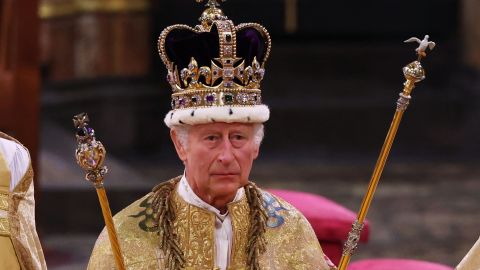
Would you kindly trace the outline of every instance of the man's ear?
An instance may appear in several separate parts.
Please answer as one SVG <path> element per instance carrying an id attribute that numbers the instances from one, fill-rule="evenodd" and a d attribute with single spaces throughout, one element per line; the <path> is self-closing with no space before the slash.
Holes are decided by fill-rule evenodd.
<path id="1" fill-rule="evenodd" d="M 187 156 L 185 147 L 183 146 L 178 137 L 178 136 L 177 132 L 173 129 L 171 129 L 170 132 L 170 134 L 172 141 L 174 144 L 178 156 L 184 163 L 186 160 Z"/>

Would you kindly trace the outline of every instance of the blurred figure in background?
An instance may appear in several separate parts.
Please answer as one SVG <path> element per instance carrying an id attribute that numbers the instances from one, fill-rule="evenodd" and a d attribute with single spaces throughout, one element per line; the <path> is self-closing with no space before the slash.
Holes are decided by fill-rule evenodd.
<path id="1" fill-rule="evenodd" d="M 12 270 L 19 269 L 47 269 L 41 245 L 36 231 L 35 218 L 35 205 L 34 196 L 33 173 L 29 154 L 27 149 L 17 141 L 4 133 L 0 132 L 0 268 Z"/>

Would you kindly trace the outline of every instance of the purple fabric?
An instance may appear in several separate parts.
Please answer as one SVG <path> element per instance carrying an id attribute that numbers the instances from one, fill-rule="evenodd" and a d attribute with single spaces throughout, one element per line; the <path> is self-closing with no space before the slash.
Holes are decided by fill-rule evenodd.
<path id="1" fill-rule="evenodd" d="M 266 54 L 267 44 L 267 39 L 259 31 L 254 28 L 245 28 L 240 30 L 236 32 L 237 46 L 237 55 L 245 60 L 246 66 L 250 66 L 255 56 L 260 63 L 262 63 L 264 59 Z"/>
<path id="2" fill-rule="evenodd" d="M 428 262 L 415 260 L 397 259 L 370 259 L 366 260 L 363 260 L 349 264 L 348 270 L 453 270 L 453 268 L 451 267 L 435 263 Z"/>
<path id="3" fill-rule="evenodd" d="M 165 42 L 165 47 L 168 59 L 176 64 L 179 71 L 187 67 L 192 57 L 194 57 L 200 67 L 203 66 L 210 66 L 210 60 L 219 56 L 219 45 L 218 32 L 216 26 L 213 26 L 211 32 L 196 33 L 186 29 L 173 29 L 167 36 Z"/>
<path id="4" fill-rule="evenodd" d="M 187 67 L 190 61 L 191 57 L 195 58 L 199 66 L 210 66 L 211 60 L 219 57 L 219 39 L 217 27 L 214 25 L 210 32 L 196 33 L 186 29 L 175 29 L 169 32 L 165 41 L 165 48 L 168 59 L 176 64 L 179 71 Z M 267 39 L 255 28 L 247 27 L 237 32 L 237 57 L 242 58 L 246 60 L 245 64 L 249 67 L 255 56 L 260 63 L 263 62 L 267 48 Z"/>

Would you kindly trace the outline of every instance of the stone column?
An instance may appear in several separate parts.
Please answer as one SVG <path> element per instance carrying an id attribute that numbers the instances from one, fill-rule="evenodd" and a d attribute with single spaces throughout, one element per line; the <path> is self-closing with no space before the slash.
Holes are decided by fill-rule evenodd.
<path id="1" fill-rule="evenodd" d="M 462 0 L 462 32 L 464 47 L 463 45 L 464 53 L 464 59 L 466 64 L 480 72 L 480 0 Z"/>
<path id="2" fill-rule="evenodd" d="M 5 131 L 23 143 L 29 149 L 33 167 L 36 173 L 38 172 L 37 159 L 39 124 L 39 93 L 40 81 L 39 72 L 38 27 L 39 21 L 36 15 L 38 8 L 38 0 L 9 0 L 0 2 L 0 55 L 0 130 Z M 36 186 L 39 181 L 35 181 Z"/>
<path id="3" fill-rule="evenodd" d="M 150 4 L 149 0 L 41 0 L 39 14 L 42 20 L 41 41 L 41 58 L 43 65 L 48 71 L 46 79 L 53 81 L 61 81 L 75 79 L 93 79 L 102 77 L 143 76 L 148 74 L 150 66 L 150 56 L 152 47 L 150 35 L 150 16 L 149 12 Z"/>
<path id="4" fill-rule="evenodd" d="M 294 34 L 298 29 L 298 0 L 286 0 L 284 1 L 285 5 L 285 15 L 284 13 L 285 19 L 284 17 L 285 23 L 285 29 L 286 33 L 290 34 Z"/>

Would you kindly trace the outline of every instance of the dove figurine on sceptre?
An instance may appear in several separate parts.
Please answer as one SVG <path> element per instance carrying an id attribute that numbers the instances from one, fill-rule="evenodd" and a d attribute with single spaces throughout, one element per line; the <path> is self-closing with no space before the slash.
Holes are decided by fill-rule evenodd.
<path id="1" fill-rule="evenodd" d="M 426 57 L 426 53 L 427 47 L 431 50 L 433 50 L 436 44 L 432 41 L 429 41 L 429 35 L 425 35 L 423 40 L 418 39 L 420 38 L 412 37 L 404 41 L 406 43 L 412 42 L 416 42 L 420 45 L 414 50 L 417 52 L 419 59 L 418 59 L 419 61 L 422 57 Z"/>

